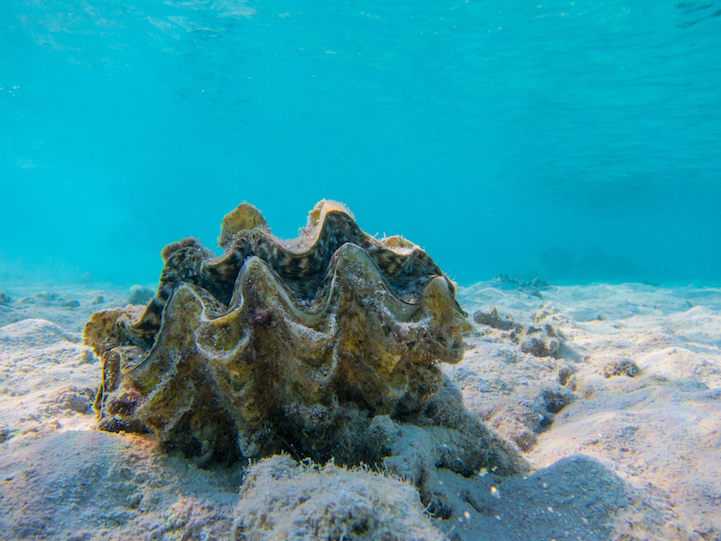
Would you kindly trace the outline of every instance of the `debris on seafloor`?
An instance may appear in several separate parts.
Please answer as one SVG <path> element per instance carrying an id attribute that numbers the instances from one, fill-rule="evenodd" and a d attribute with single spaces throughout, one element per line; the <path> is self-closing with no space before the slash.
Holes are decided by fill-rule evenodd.
<path id="1" fill-rule="evenodd" d="M 258 210 L 245 202 L 223 218 L 219 243 L 225 252 L 217 258 L 193 238 L 167 245 L 162 253 L 164 265 L 157 293 L 148 305 L 96 312 L 85 326 L 84 340 L 103 360 L 103 378 L 96 402 L 100 429 L 111 431 L 154 432 L 167 451 L 178 450 L 202 463 L 264 457 L 284 452 L 322 462 L 332 459 L 342 465 L 374 464 L 416 484 L 425 505 L 438 516 L 451 516 L 437 472 L 440 467 L 467 476 L 485 467 L 505 476 L 529 470 L 519 452 L 464 408 L 460 391 L 444 376 L 437 363 L 458 363 L 463 356 L 462 334 L 473 329 L 455 298 L 455 286 L 421 248 L 399 236 L 378 239 L 363 232 L 343 204 L 322 200 L 312 211 L 298 238 L 286 241 L 273 236 Z"/>
<path id="2" fill-rule="evenodd" d="M 611 360 L 603 367 L 602 372 L 605 378 L 609 378 L 615 376 L 625 376 L 633 378 L 639 375 L 641 371 L 637 364 L 632 359 L 626 358 Z"/>
<path id="3" fill-rule="evenodd" d="M 529 282 L 509 277 L 507 274 L 500 273 L 498 277 L 494 278 L 493 281 L 499 284 L 506 284 L 514 287 L 520 290 L 524 291 L 530 295 L 542 298 L 541 290 L 549 289 L 550 285 L 548 281 L 539 278 L 535 278 Z"/>
<path id="4" fill-rule="evenodd" d="M 516 322 L 509 315 L 501 316 L 496 307 L 492 307 L 486 312 L 478 311 L 473 314 L 474 323 L 487 326 L 500 331 L 510 331 L 505 334 L 513 343 L 518 344 L 523 352 L 539 357 L 553 356 L 561 346 L 561 334 L 551 323 L 544 323 L 538 326 L 529 326 Z"/>

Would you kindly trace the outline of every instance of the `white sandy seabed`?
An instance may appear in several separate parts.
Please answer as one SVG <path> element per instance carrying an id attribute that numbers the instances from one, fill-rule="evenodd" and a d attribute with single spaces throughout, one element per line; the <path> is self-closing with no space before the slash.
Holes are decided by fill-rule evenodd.
<path id="1" fill-rule="evenodd" d="M 92 404 L 102 370 L 98 359 L 81 342 L 81 326 L 93 311 L 126 304 L 129 291 L 83 285 L 44 291 L 42 287 L 7 288 L 0 300 L 0 539 L 124 540 L 128 539 L 219 540 L 345 539 L 402 540 L 645 540 L 666 539 L 721 540 L 721 289 L 659 288 L 637 284 L 552 287 L 539 291 L 512 288 L 493 281 L 459 289 L 458 299 L 469 313 L 494 307 L 521 323 L 552 324 L 562 333 L 563 344 L 555 357 L 536 357 L 524 353 L 502 332 L 480 324 L 466 340 L 468 349 L 461 364 L 443 368 L 462 391 L 467 408 L 519 447 L 536 469 L 528 476 L 504 479 L 484 470 L 467 479 L 439 470 L 454 515 L 446 521 L 429 517 L 414 487 L 370 470 L 297 464 L 287 456 L 277 456 L 244 469 L 203 470 L 181 457 L 168 457 L 156 451 L 151 437 L 97 432 Z"/>

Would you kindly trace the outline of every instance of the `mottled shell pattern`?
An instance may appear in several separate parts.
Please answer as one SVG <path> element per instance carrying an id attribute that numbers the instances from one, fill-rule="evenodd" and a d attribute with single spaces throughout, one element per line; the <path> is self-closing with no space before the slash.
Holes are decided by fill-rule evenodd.
<path id="1" fill-rule="evenodd" d="M 325 200 L 316 204 L 298 238 L 286 241 L 273 236 L 258 210 L 245 202 L 224 217 L 218 242 L 224 251 L 218 258 L 193 238 L 168 245 L 162 251 L 164 266 L 156 295 L 146 307 L 129 307 L 95 313 L 85 327 L 84 340 L 103 359 L 103 378 L 96 402 L 100 429 L 156 433 L 163 444 L 205 461 L 257 457 L 285 451 L 322 460 L 334 457 L 346 463 L 371 462 L 384 452 L 362 440 L 373 419 L 385 415 L 398 422 L 417 417 L 444 384 L 437 362 L 457 363 L 463 354 L 461 334 L 472 329 L 454 296 L 454 285 L 422 249 L 401 237 L 378 239 L 363 232 L 343 204 Z"/>

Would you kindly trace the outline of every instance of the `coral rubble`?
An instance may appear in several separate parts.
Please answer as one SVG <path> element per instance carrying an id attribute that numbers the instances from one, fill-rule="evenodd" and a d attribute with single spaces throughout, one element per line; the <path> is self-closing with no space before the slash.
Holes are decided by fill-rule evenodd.
<path id="1" fill-rule="evenodd" d="M 496 307 L 491 307 L 488 312 L 477 311 L 473 315 L 473 322 L 502 331 L 509 331 L 508 336 L 512 342 L 518 344 L 523 352 L 539 357 L 553 356 L 558 350 L 561 345 L 561 335 L 553 325 L 546 323 L 542 327 L 526 326 L 516 322 L 509 316 L 500 316 Z"/>
<path id="2" fill-rule="evenodd" d="M 223 218 L 219 243 L 225 252 L 216 258 L 194 238 L 167 245 L 162 253 L 164 265 L 157 293 L 145 308 L 134 306 L 95 313 L 85 327 L 84 340 L 103 359 L 103 378 L 96 402 L 101 430 L 154 432 L 167 449 L 178 449 L 200 461 L 261 457 L 284 451 L 321 461 L 333 458 L 342 464 L 380 463 L 423 486 L 433 474 L 405 459 L 415 454 L 466 476 L 483 467 L 496 467 L 509 474 L 526 469 L 524 461 L 464 409 L 458 393 L 448 392 L 438 362 L 457 363 L 463 354 L 461 334 L 472 328 L 454 297 L 454 285 L 421 248 L 400 237 L 377 239 L 363 232 L 343 204 L 322 200 L 312 211 L 299 237 L 285 242 L 273 236 L 257 209 L 245 203 Z M 421 431 L 413 437 L 426 438 L 424 453 L 413 451 L 407 435 Z M 424 500 L 430 505 L 436 499 L 429 489 Z"/>

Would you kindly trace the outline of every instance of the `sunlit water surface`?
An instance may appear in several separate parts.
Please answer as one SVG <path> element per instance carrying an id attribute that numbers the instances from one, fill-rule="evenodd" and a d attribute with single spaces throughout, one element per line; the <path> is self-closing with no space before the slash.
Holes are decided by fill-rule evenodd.
<path id="1" fill-rule="evenodd" d="M 213 248 L 222 216 L 245 199 L 260 208 L 277 236 L 293 237 L 316 201 L 323 198 L 341 199 L 353 210 L 362 228 L 373 234 L 401 234 L 424 247 L 449 275 L 464 285 L 502 273 L 526 279 L 538 276 L 555 282 L 646 281 L 653 283 L 719 283 L 721 272 L 721 3 L 660 0 L 560 1 L 297 1 L 5 0 L 0 3 L 0 273 L 2 280 L 69 278 L 90 272 L 97 280 L 150 283 L 157 279 L 162 245 L 192 235 Z"/>

